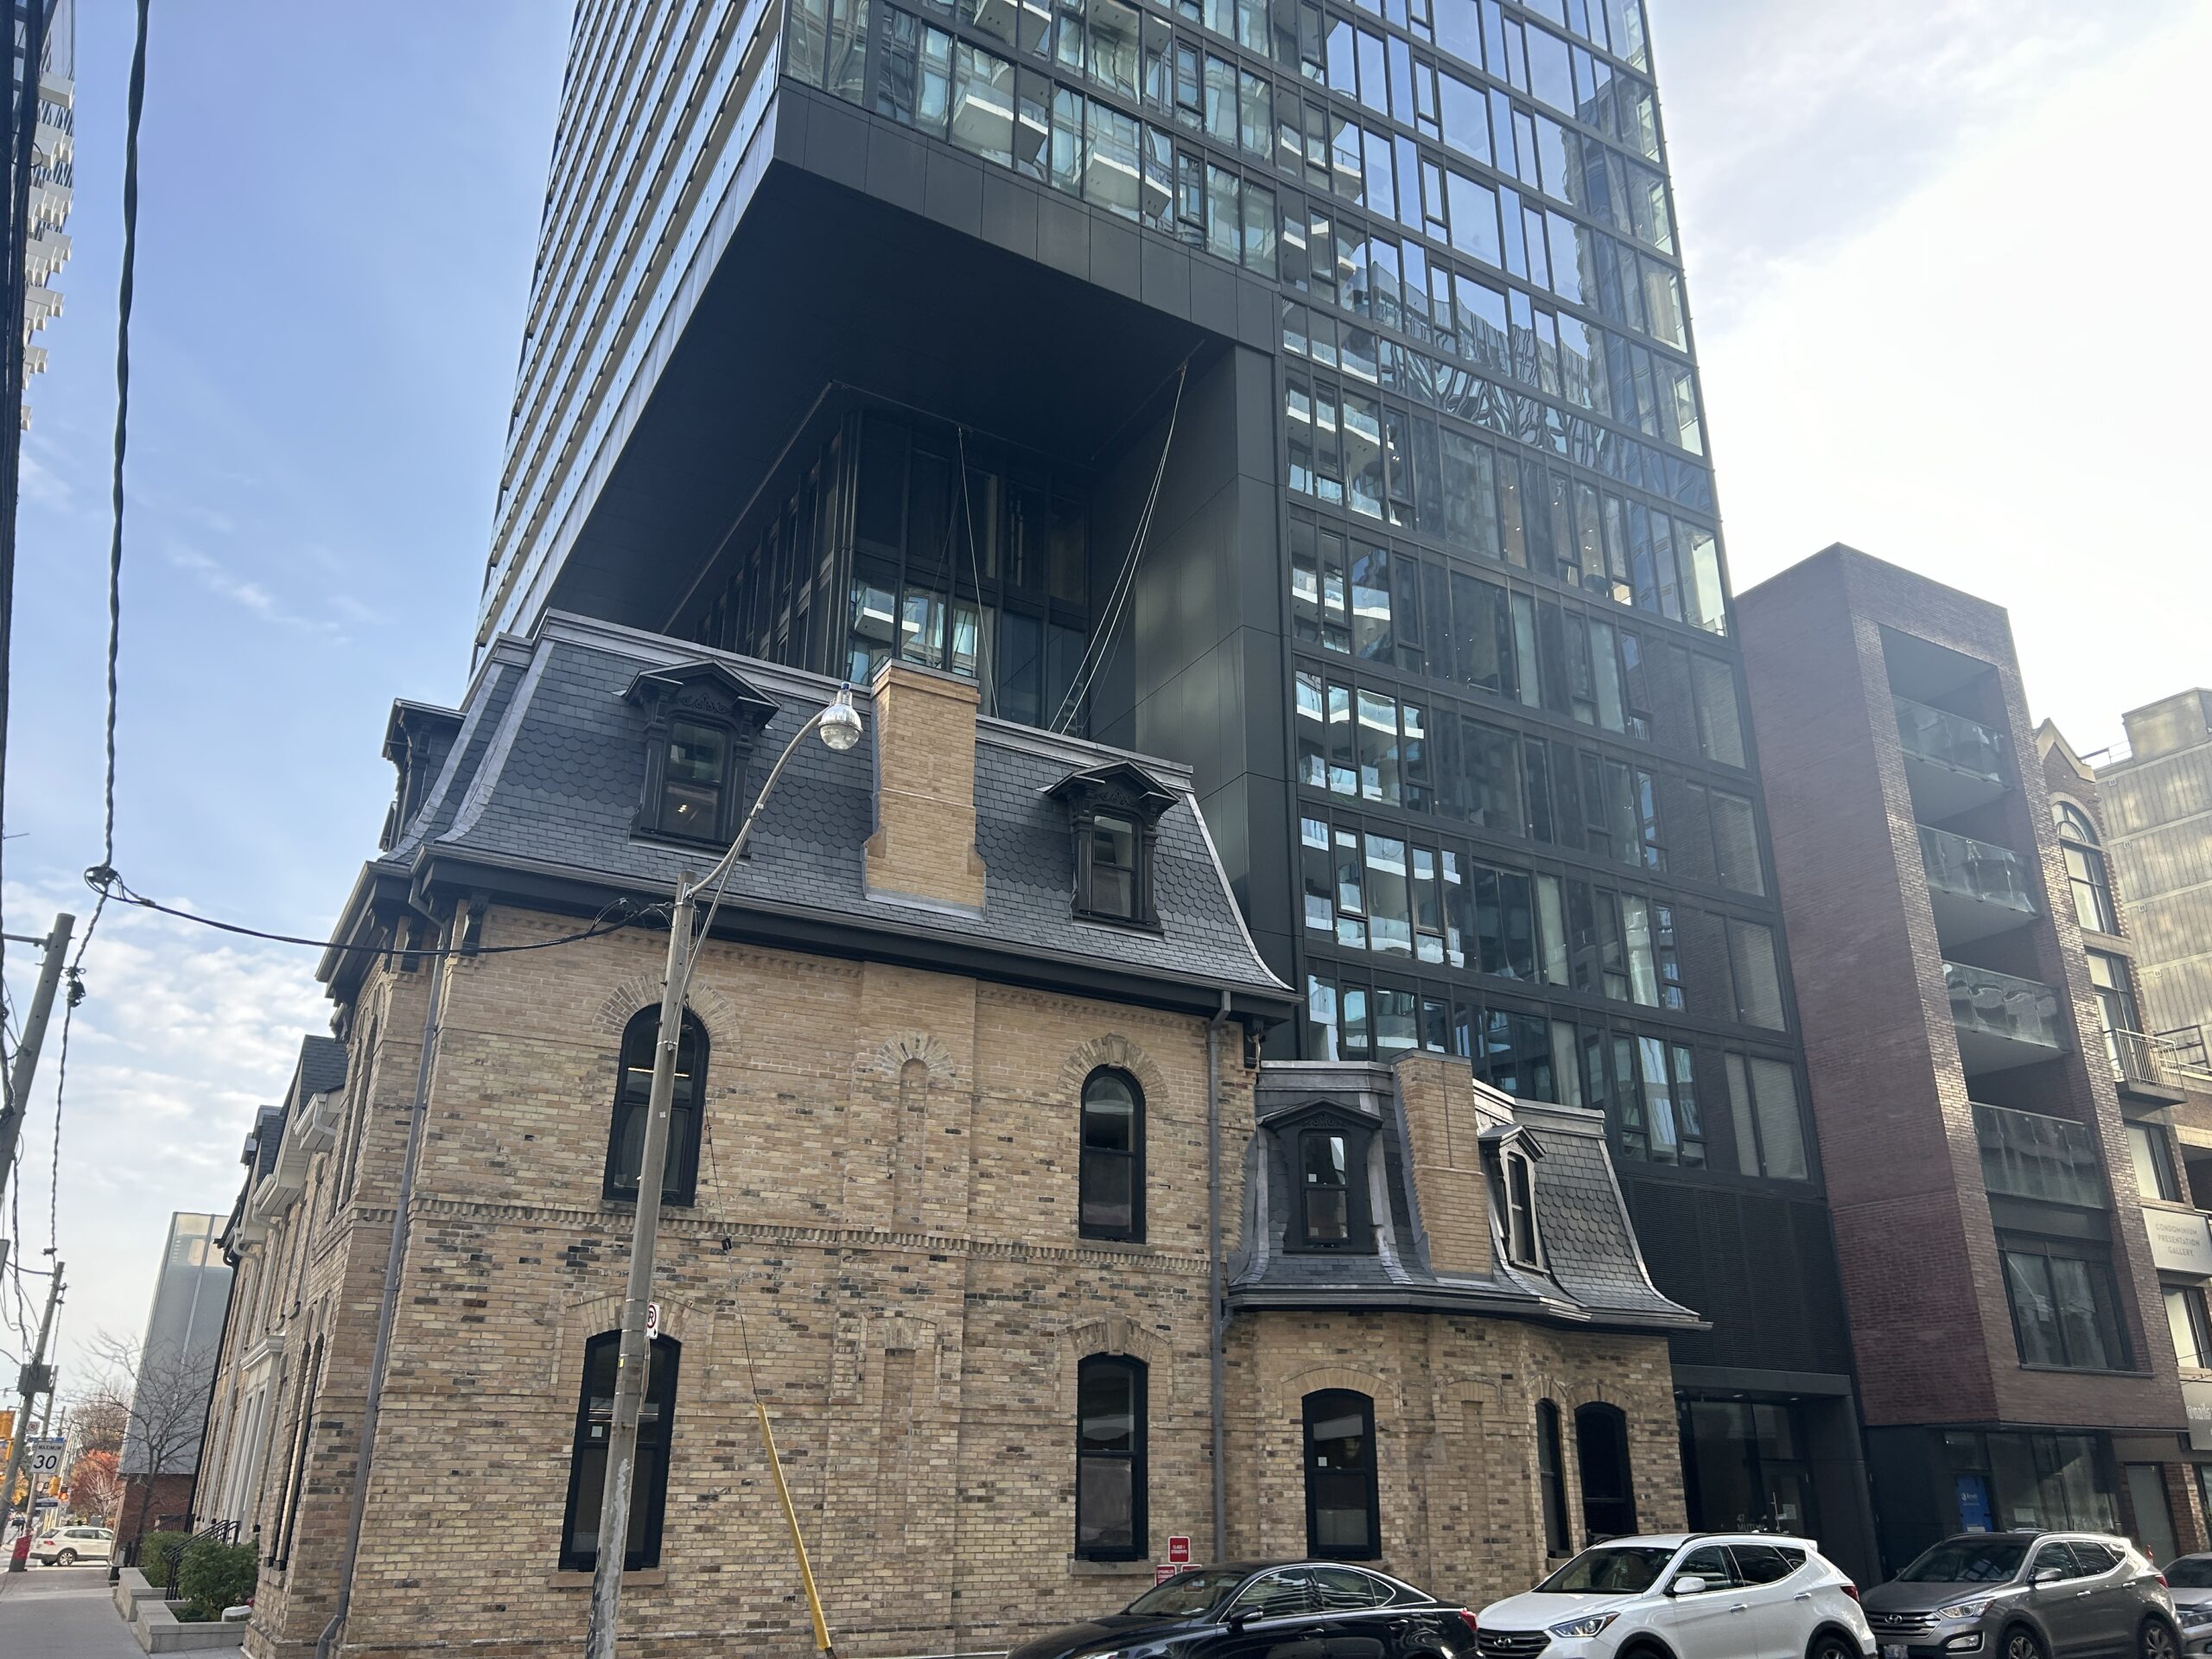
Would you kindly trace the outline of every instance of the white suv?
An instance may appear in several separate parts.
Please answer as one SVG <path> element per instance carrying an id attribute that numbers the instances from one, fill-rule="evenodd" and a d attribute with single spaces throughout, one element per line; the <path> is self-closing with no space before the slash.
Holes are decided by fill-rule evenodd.
<path id="1" fill-rule="evenodd" d="M 73 1566 L 79 1561 L 108 1561 L 111 1556 L 114 1535 L 111 1529 L 87 1526 L 67 1527 L 34 1541 L 29 1560 L 40 1565 Z"/>
<path id="2" fill-rule="evenodd" d="M 1852 1581 L 1806 1540 L 1770 1534 L 1706 1534 L 1620 1537 L 1587 1548 L 1530 1591 L 1484 1606 L 1478 1615 L 1479 1659 L 1872 1659 L 1877 1646 Z"/>

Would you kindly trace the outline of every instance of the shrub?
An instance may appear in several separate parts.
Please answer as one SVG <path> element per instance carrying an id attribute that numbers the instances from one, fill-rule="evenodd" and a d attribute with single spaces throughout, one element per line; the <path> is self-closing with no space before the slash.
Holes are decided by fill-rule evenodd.
<path id="1" fill-rule="evenodd" d="M 170 1579 L 172 1561 L 192 1541 L 190 1534 L 178 1532 L 156 1532 L 144 1536 L 140 1549 L 139 1566 L 149 1584 L 156 1586 L 165 1586 Z"/>
<path id="2" fill-rule="evenodd" d="M 218 1620 L 226 1607 L 246 1601 L 254 1593 L 257 1579 L 257 1552 L 251 1544 L 224 1544 L 208 1537 L 192 1541 L 183 1551 L 178 1584 L 181 1597 L 190 1604 L 187 1615 L 194 1619 Z"/>

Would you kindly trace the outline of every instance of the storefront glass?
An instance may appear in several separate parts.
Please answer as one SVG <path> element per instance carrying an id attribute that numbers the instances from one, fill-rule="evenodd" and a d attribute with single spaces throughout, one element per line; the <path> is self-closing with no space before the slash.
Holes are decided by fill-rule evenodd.
<path id="1" fill-rule="evenodd" d="M 2055 1528 L 2115 1531 L 2120 1526 L 2116 1475 L 2103 1437 L 2042 1433 L 1944 1431 L 1942 1446 L 1961 1526 L 1967 1529 Z"/>
<path id="2" fill-rule="evenodd" d="M 1816 1537 L 1818 1525 L 1800 1408 L 1791 1403 L 1684 1397 L 1679 1403 L 1690 1526 L 1696 1530 L 1767 1529 Z"/>

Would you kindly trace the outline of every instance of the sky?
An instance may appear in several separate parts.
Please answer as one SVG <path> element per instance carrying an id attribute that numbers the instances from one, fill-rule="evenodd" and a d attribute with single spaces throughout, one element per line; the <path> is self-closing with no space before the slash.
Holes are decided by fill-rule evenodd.
<path id="1" fill-rule="evenodd" d="M 2120 712 L 2211 677 L 2212 547 L 2186 479 L 2204 475 L 2208 331 L 2180 308 L 2202 285 L 2201 66 L 2212 59 L 2212 1 L 1647 0 L 1730 560 L 1740 588 L 1839 539 L 2010 607 L 2031 701 L 2086 753 L 2119 740 Z M 124 583 L 116 866 L 136 889 L 268 931 L 322 936 L 374 839 L 394 783 L 378 747 L 394 696 L 452 703 L 463 687 L 559 87 L 569 7 L 542 0 L 344 8 L 233 0 L 220 7 L 156 6 L 143 139 Z M 57 1053 L 51 1038 L 26 1129 L 19 1229 L 32 1262 L 55 1223 L 70 1284 L 60 1344 L 65 1394 L 95 1331 L 141 1331 L 169 1212 L 229 1208 L 255 1106 L 281 1097 L 302 1035 L 328 1029 L 311 949 L 239 941 L 141 912 L 109 913 L 87 962 L 61 1116 L 59 1198 L 51 1203 Z M 99 731 L 127 5 L 79 0 L 74 249 L 25 448 L 5 842 L 5 927 L 42 933 L 57 908 L 90 914 L 79 873 L 100 854 Z M 10 945 L 5 966 L 18 1006 L 29 998 L 32 953 Z M 0 1353 L 21 1352 L 13 1294 L 0 1295 Z"/>

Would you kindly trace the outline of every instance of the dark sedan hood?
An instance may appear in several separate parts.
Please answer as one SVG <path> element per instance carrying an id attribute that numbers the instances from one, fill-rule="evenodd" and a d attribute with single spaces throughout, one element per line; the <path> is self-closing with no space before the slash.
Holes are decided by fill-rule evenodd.
<path id="1" fill-rule="evenodd" d="M 1011 1650 L 1007 1659 L 1065 1659 L 1117 1643 L 1161 1640 L 1202 1626 L 1205 1622 L 1187 1619 L 1166 1620 L 1116 1613 L 1085 1623 L 1061 1627 Z"/>

